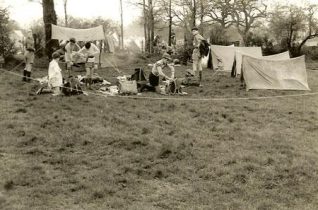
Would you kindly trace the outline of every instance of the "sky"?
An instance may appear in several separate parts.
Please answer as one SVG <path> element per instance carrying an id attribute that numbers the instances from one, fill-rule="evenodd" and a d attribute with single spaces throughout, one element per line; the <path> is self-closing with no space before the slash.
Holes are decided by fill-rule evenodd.
<path id="1" fill-rule="evenodd" d="M 75 17 L 92 18 L 99 16 L 112 19 L 116 21 L 120 22 L 120 0 L 68 0 L 68 14 Z M 33 21 L 37 20 L 42 18 L 42 6 L 38 3 L 33 3 L 28 0 L 0 0 L 0 6 L 8 8 L 10 12 L 10 17 L 18 22 L 23 28 L 27 29 Z M 126 26 L 139 16 L 141 15 L 141 10 L 140 10 L 128 3 L 128 0 L 123 0 L 124 18 L 124 24 Z M 318 3 L 318 0 L 266 0 L 272 4 L 276 2 L 287 4 L 301 4 L 305 1 L 308 1 L 312 3 Z M 56 4 L 55 9 L 59 18 L 64 20 L 63 0 L 55 0 Z"/>
<path id="2" fill-rule="evenodd" d="M 68 0 L 68 13 L 70 16 L 86 18 L 93 18 L 99 16 L 112 19 L 116 21 L 120 22 L 120 0 Z M 29 27 L 32 22 L 41 18 L 42 18 L 42 7 L 40 3 L 34 2 L 29 2 L 29 0 L 0 0 L 0 6 L 3 7 L 8 8 L 10 13 L 10 18 L 17 21 L 21 26 L 25 28 Z M 123 0 L 124 18 L 124 25 L 127 25 L 140 15 L 140 11 L 130 4 L 129 4 L 127 0 Z M 64 21 L 64 15 L 63 0 L 55 0 L 55 9 L 58 17 Z"/>

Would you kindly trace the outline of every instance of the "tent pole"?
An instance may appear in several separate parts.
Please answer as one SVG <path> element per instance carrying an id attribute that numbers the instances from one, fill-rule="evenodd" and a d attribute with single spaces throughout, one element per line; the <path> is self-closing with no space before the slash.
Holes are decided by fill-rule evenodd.
<path id="1" fill-rule="evenodd" d="M 101 69 L 101 61 L 102 47 L 102 39 L 100 42 L 100 49 L 99 62 L 99 69 Z"/>

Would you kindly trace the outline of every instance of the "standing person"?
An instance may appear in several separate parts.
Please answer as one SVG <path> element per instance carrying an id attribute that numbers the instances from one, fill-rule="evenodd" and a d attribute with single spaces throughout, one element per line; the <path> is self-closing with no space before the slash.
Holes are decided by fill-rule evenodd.
<path id="1" fill-rule="evenodd" d="M 99 53 L 99 50 L 97 46 L 94 44 L 90 42 L 87 42 L 83 48 L 78 52 L 85 55 L 86 61 L 85 67 L 86 71 L 86 80 L 85 82 L 87 87 L 87 84 L 90 90 L 92 83 L 92 78 L 94 73 L 94 69 L 96 69 L 95 60 L 95 55 L 96 57 Z"/>
<path id="2" fill-rule="evenodd" d="M 78 44 L 76 43 L 76 39 L 74 38 L 70 38 L 69 42 L 66 44 L 65 49 L 65 59 L 68 75 L 69 76 L 71 76 L 71 67 L 73 64 L 73 51 L 77 51 L 81 49 L 80 48 Z"/>
<path id="3" fill-rule="evenodd" d="M 28 47 L 25 54 L 24 55 L 24 59 L 25 67 L 23 73 L 23 78 L 22 80 L 26 82 L 30 82 L 31 73 L 34 61 L 35 54 L 34 56 L 35 49 L 31 47 Z"/>
<path id="4" fill-rule="evenodd" d="M 53 58 L 49 65 L 48 74 L 48 83 L 49 87 L 53 89 L 53 96 L 57 96 L 61 94 L 61 92 L 60 88 L 62 87 L 63 83 L 63 79 L 61 71 L 61 69 L 58 63 L 60 56 L 60 54 L 55 52 L 52 54 L 52 58 Z"/>
<path id="5" fill-rule="evenodd" d="M 149 82 L 152 87 L 154 87 L 156 92 L 159 93 L 161 92 L 159 86 L 160 76 L 164 78 L 169 80 L 174 79 L 175 70 L 173 66 L 169 64 L 168 65 L 168 61 L 171 61 L 171 57 L 169 54 L 165 53 L 164 53 L 161 60 L 157 61 L 154 65 L 150 74 L 149 75 Z M 162 70 L 167 67 L 171 70 L 171 77 L 168 77 L 168 76 L 164 74 Z"/>
<path id="6" fill-rule="evenodd" d="M 201 43 L 204 39 L 199 33 L 198 28 L 194 27 L 193 29 L 192 27 L 192 34 L 194 38 L 193 43 L 194 48 L 193 51 L 192 57 L 193 61 L 193 71 L 195 75 L 198 70 L 199 72 L 199 79 L 200 87 L 202 87 L 202 83 L 201 85 L 202 79 L 202 56 L 199 49 Z"/>

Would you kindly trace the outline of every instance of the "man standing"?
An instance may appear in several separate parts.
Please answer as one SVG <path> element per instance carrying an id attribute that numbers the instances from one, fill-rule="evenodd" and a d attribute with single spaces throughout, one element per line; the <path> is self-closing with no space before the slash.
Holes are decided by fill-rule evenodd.
<path id="1" fill-rule="evenodd" d="M 83 54 L 86 59 L 85 70 L 86 68 L 86 82 L 85 82 L 89 89 L 91 89 L 92 82 L 94 71 L 95 69 L 96 71 L 95 58 L 100 52 L 97 46 L 94 44 L 90 42 L 87 42 L 83 48 L 78 52 L 82 54 Z"/>
<path id="2" fill-rule="evenodd" d="M 65 60 L 67 67 L 68 76 L 72 75 L 71 74 L 71 67 L 73 64 L 73 51 L 77 51 L 81 49 L 80 48 L 76 43 L 76 39 L 75 38 L 71 38 L 69 42 L 69 43 L 66 44 L 65 49 Z"/>
<path id="3" fill-rule="evenodd" d="M 199 33 L 198 28 L 194 27 L 193 29 L 192 27 L 192 34 L 194 38 L 193 43 L 194 48 L 193 51 L 192 57 L 193 61 L 193 71 L 195 75 L 198 70 L 199 72 L 199 79 L 200 87 L 202 87 L 202 83 L 201 85 L 202 79 L 202 55 L 200 54 L 200 50 L 199 48 L 201 43 L 204 39 Z"/>

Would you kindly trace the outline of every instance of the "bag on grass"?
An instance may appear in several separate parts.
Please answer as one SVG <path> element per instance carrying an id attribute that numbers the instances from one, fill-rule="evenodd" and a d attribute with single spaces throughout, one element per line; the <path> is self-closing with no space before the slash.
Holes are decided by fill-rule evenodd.
<path id="1" fill-rule="evenodd" d="M 137 88 L 137 84 L 135 80 L 127 81 L 129 80 L 119 80 L 118 83 L 119 83 L 118 85 L 119 93 L 122 94 L 137 94 L 138 92 Z"/>

